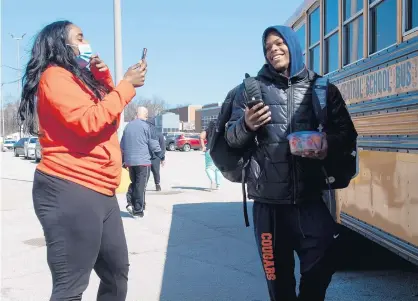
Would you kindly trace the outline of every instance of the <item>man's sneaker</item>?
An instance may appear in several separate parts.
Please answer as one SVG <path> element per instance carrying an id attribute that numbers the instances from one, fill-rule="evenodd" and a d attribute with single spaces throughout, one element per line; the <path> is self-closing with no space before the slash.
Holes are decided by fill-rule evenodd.
<path id="1" fill-rule="evenodd" d="M 144 217 L 144 212 L 143 210 L 141 211 L 133 211 L 133 216 L 136 217 L 140 217 L 140 218 Z"/>
<path id="2" fill-rule="evenodd" d="M 160 184 L 156 184 L 156 191 L 161 191 L 162 190 Z"/>
<path id="3" fill-rule="evenodd" d="M 126 207 L 127 210 L 130 215 L 134 217 L 134 213 L 133 210 L 134 212 L 132 205 L 128 204 Z"/>

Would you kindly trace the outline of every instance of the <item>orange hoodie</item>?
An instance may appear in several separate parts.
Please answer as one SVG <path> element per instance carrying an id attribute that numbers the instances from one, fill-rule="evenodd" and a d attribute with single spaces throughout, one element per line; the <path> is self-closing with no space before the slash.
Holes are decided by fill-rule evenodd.
<path id="1" fill-rule="evenodd" d="M 132 84 L 123 80 L 115 88 L 109 71 L 101 72 L 92 68 L 93 75 L 110 88 L 111 92 L 100 101 L 95 96 L 82 81 L 77 78 L 70 72 L 61 67 L 51 66 L 42 74 L 39 85 L 37 109 L 39 118 L 40 137 L 40 143 L 42 147 L 42 159 L 37 168 L 44 173 L 74 182 L 106 195 L 113 195 L 120 182 L 122 165 L 121 152 L 117 134 L 119 123 L 120 115 L 124 107 L 132 100 L 136 93 Z"/>

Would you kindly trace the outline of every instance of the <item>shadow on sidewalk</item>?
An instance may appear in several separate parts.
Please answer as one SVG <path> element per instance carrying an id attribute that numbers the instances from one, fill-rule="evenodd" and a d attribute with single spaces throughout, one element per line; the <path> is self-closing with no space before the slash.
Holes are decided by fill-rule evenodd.
<path id="1" fill-rule="evenodd" d="M 230 301 L 255 300 L 267 300 L 267 290 L 261 266 L 255 246 L 252 228 L 245 228 L 241 201 L 236 203 L 203 203 L 174 205 L 172 215 L 172 219 L 160 296 L 160 301 L 212 301 L 226 300 Z M 248 210 L 251 211 L 251 203 Z"/>
<path id="2" fill-rule="evenodd" d="M 201 187 L 185 186 L 173 186 L 172 189 L 187 190 L 202 191 L 209 192 L 212 191 L 208 188 Z"/>
<path id="3" fill-rule="evenodd" d="M 250 300 L 255 301 L 268 300 L 267 289 L 259 257 L 255 245 L 252 228 L 245 228 L 241 202 L 233 203 L 204 203 L 175 205 L 174 204 L 159 301 L 217 301 L 221 300 L 236 301 Z M 401 260 L 397 256 L 374 244 L 367 240 L 354 233 L 340 233 L 343 243 L 338 256 L 340 262 L 339 266 L 349 266 L 348 271 L 340 270 L 336 273 L 333 281 L 328 291 L 329 300 L 336 300 L 335 296 L 340 296 L 347 285 L 347 281 L 354 281 L 352 290 L 367 294 L 366 283 L 373 283 L 374 287 L 380 287 L 385 284 L 384 277 L 392 277 L 390 281 L 406 282 L 405 291 L 414 291 L 417 286 L 415 283 L 416 275 L 413 268 L 407 269 L 400 264 Z M 296 263 L 295 275 L 298 280 L 300 276 L 298 267 L 299 262 L 296 255 Z M 252 203 L 249 203 L 248 210 L 251 216 Z M 368 261 L 360 260 L 360 254 L 366 257 Z M 393 296 L 403 294 L 398 292 L 393 292 Z M 376 269 L 383 271 L 375 273 Z"/>
<path id="4" fill-rule="evenodd" d="M 120 214 L 120 216 L 123 218 L 134 218 L 126 211 L 122 211 L 121 209 Z"/>
<path id="5" fill-rule="evenodd" d="M 340 257 L 345 259 L 338 262 L 337 268 L 339 272 L 360 271 L 395 271 L 397 270 L 415 272 L 418 278 L 418 268 L 393 252 L 383 247 L 377 243 L 361 235 L 354 231 L 343 226 L 340 226 L 341 242 L 340 240 L 339 251 Z"/>

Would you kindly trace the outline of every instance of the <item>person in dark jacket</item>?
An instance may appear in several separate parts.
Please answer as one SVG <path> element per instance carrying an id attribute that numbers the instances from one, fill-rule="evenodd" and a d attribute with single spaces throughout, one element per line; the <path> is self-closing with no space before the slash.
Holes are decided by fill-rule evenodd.
<path id="1" fill-rule="evenodd" d="M 159 144 L 161 151 L 156 153 L 153 153 L 151 159 L 151 171 L 153 175 L 154 181 L 156 187 L 156 191 L 161 191 L 161 187 L 160 182 L 161 178 L 160 173 L 160 166 L 164 166 L 165 162 L 165 152 L 166 148 L 165 141 L 164 137 L 162 133 L 157 131 L 155 127 L 155 122 L 154 118 L 149 118 L 147 122 L 150 126 L 152 137 L 152 139 L 156 140 L 160 143 Z"/>
<path id="2" fill-rule="evenodd" d="M 266 29 L 262 38 L 264 54 L 267 62 L 260 70 L 257 77 L 261 88 L 264 104 L 258 104 L 249 110 L 243 87 L 240 87 L 234 100 L 232 112 L 226 133 L 226 139 L 230 147 L 244 149 L 251 146 L 256 138 L 257 146 L 253 153 L 247 174 L 248 197 L 254 200 L 253 215 L 255 235 L 267 282 L 271 300 L 306 300 L 313 301 L 324 300 L 326 292 L 334 272 L 334 251 L 338 234 L 336 224 L 322 199 L 321 182 L 324 178 L 321 168 L 321 160 L 327 157 L 327 153 L 344 151 L 357 139 L 357 134 L 340 92 L 332 83 L 329 87 L 327 105 L 330 133 L 326 138 L 320 151 L 299 156 L 291 155 L 287 135 L 293 132 L 311 130 L 315 131 L 318 126 L 312 106 L 312 86 L 318 75 L 305 67 L 301 46 L 295 33 L 291 28 L 283 26 L 274 26 Z M 295 291 L 294 264 L 294 250 L 299 255 L 301 278 L 298 299 Z"/>
<path id="3" fill-rule="evenodd" d="M 135 217 L 143 217 L 146 205 L 145 198 L 145 193 L 151 166 L 151 159 L 154 153 L 157 153 L 161 151 L 158 141 L 153 139 L 150 127 L 146 121 L 148 117 L 148 110 L 143 107 L 138 107 L 137 119 L 132 121 L 125 127 L 121 141 L 122 161 L 125 167 L 129 169 L 130 178 L 132 183 L 131 188 L 132 192 L 131 199 L 128 198 L 127 210 Z"/>

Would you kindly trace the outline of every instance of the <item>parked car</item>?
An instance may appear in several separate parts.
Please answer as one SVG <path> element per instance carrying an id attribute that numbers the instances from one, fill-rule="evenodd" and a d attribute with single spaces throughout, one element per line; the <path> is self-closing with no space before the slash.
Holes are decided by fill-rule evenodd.
<path id="1" fill-rule="evenodd" d="M 42 157 L 41 145 L 40 144 L 39 139 L 37 139 L 35 147 L 35 160 L 36 162 L 40 162 Z"/>
<path id="2" fill-rule="evenodd" d="M 36 137 L 30 137 L 24 144 L 24 155 L 25 159 L 34 159 L 35 157 L 35 153 L 36 143 L 38 140 L 38 138 Z"/>
<path id="3" fill-rule="evenodd" d="M 13 150 L 13 147 L 16 142 L 15 140 L 11 139 L 5 139 L 2 144 L 2 149 L 1 147 L 2 152 L 11 151 Z"/>
<path id="4" fill-rule="evenodd" d="M 19 141 L 14 144 L 13 149 L 15 157 L 24 156 L 25 154 L 24 148 L 25 144 L 25 142 L 29 140 L 29 138 L 21 138 Z"/>
<path id="5" fill-rule="evenodd" d="M 175 140 L 175 142 L 176 148 L 182 151 L 198 150 L 201 149 L 200 138 L 200 134 L 190 133 L 183 133 L 185 134 L 178 135 Z"/>
<path id="6" fill-rule="evenodd" d="M 178 133 L 163 133 L 163 134 L 165 141 L 166 146 L 166 150 L 173 151 L 177 150 L 176 149 L 176 139 L 179 135 L 184 134 L 180 132 Z"/>

